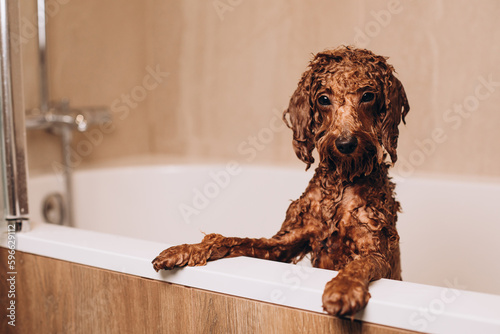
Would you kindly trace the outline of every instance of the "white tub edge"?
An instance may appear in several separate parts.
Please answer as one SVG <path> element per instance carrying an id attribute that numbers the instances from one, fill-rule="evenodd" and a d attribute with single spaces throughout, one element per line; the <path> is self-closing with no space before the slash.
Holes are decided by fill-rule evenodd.
<path id="1" fill-rule="evenodd" d="M 46 224 L 32 224 L 32 231 L 16 234 L 16 250 L 114 271 L 247 298 L 322 313 L 321 298 L 324 286 L 336 273 L 331 271 L 243 257 L 220 260 L 208 263 L 205 267 L 189 267 L 178 270 L 154 272 L 151 261 L 158 253 L 170 245 L 90 231 Z M 371 299 L 365 310 L 356 315 L 356 319 L 378 324 L 405 329 L 437 333 L 500 333 L 500 296 L 464 291 L 452 287 L 444 288 L 412 283 L 387 280 L 383 279 L 372 283 L 370 287 Z M 0 246 L 7 247 L 7 234 L 2 232 Z"/>

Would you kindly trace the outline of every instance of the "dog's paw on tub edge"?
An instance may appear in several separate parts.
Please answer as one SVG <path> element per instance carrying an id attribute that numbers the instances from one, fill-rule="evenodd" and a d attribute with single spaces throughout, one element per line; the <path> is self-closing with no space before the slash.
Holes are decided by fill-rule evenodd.
<path id="1" fill-rule="evenodd" d="M 366 285 L 358 281 L 344 278 L 345 279 L 334 279 L 327 283 L 322 298 L 324 311 L 331 315 L 338 316 L 351 316 L 352 320 L 355 314 L 365 308 L 371 296 Z"/>

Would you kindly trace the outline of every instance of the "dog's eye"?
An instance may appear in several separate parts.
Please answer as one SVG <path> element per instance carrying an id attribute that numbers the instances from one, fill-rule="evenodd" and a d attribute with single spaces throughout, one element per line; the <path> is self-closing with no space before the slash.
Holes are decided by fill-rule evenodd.
<path id="1" fill-rule="evenodd" d="M 329 105 L 331 105 L 331 101 L 330 100 L 326 95 L 323 95 L 318 98 L 318 102 L 319 104 L 324 106 Z"/>
<path id="2" fill-rule="evenodd" d="M 365 92 L 367 93 L 364 93 L 361 99 L 361 102 L 368 102 L 372 101 L 375 97 L 374 93 L 369 92 Z"/>

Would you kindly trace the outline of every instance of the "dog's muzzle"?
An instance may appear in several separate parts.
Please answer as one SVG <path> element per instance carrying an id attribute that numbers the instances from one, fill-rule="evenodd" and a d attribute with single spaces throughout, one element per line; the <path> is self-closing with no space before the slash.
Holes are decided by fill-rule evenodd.
<path id="1" fill-rule="evenodd" d="M 358 145 L 358 139 L 354 136 L 339 136 L 335 141 L 335 145 L 338 151 L 343 154 L 348 155 L 354 152 L 356 149 Z"/>

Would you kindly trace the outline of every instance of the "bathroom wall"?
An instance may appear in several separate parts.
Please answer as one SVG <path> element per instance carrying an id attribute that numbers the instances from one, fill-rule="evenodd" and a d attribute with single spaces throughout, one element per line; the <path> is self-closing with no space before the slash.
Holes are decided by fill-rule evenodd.
<path id="1" fill-rule="evenodd" d="M 288 165 L 302 168 L 291 147 L 291 131 L 282 124 L 280 118 L 297 83 L 313 53 L 343 44 L 365 47 L 389 57 L 405 87 L 411 107 L 406 126 L 401 127 L 398 162 L 394 173 L 403 177 L 418 173 L 456 174 L 468 177 L 500 177 L 500 68 L 498 64 L 500 57 L 500 3 L 494 0 L 462 1 L 362 1 L 216 0 L 212 1 L 104 0 L 49 0 L 48 21 L 50 93 L 52 99 L 69 98 L 72 106 L 99 105 L 109 106 L 114 116 L 114 125 L 94 129 L 86 134 L 76 136 L 73 145 L 73 167 L 82 168 L 111 163 L 129 163 L 150 156 L 172 159 Z M 58 172 L 61 160 L 56 137 L 36 130 L 28 135 L 30 173 Z M 38 96 L 35 38 L 28 38 L 23 48 L 27 108 L 36 107 Z M 23 0 L 24 25 L 28 27 L 35 5 Z"/>

